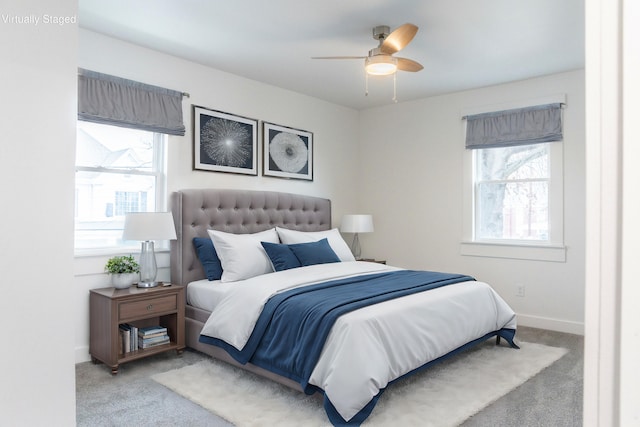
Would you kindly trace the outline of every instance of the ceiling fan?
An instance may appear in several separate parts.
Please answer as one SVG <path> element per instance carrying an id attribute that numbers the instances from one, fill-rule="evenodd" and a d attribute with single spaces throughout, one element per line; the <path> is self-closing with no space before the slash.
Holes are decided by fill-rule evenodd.
<path id="1" fill-rule="evenodd" d="M 371 49 L 367 56 L 344 56 L 312 57 L 312 59 L 365 59 L 365 96 L 368 96 L 368 75 L 381 76 L 393 75 L 393 101 L 397 103 L 396 90 L 396 70 L 415 72 L 422 70 L 423 66 L 416 61 L 405 58 L 395 57 L 392 55 L 401 50 L 411 42 L 418 30 L 418 26 L 407 23 L 390 32 L 390 26 L 383 25 L 374 27 L 372 33 L 373 38 L 379 42 L 378 47 Z"/>
<path id="2" fill-rule="evenodd" d="M 422 70 L 424 66 L 413 60 L 405 58 L 395 57 L 392 55 L 404 48 L 412 41 L 418 30 L 418 26 L 407 23 L 390 32 L 390 26 L 383 25 L 374 27 L 372 33 L 373 38 L 379 42 L 378 47 L 371 49 L 367 56 L 342 56 L 312 57 L 312 59 L 365 59 L 365 70 L 368 75 L 389 75 L 394 74 L 397 70 L 415 72 Z"/>

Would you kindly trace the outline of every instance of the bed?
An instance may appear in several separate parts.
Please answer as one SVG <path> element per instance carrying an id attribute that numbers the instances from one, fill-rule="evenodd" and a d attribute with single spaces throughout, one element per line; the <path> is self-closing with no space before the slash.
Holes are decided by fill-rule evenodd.
<path id="1" fill-rule="evenodd" d="M 331 203 L 327 199 L 279 192 L 214 189 L 186 189 L 171 194 L 171 205 L 178 239 L 171 242 L 171 282 L 187 286 L 186 345 L 211 356 L 309 394 L 320 392 L 328 417 L 333 425 L 358 425 L 365 420 L 389 384 L 491 337 L 504 338 L 513 348 L 516 325 L 515 313 L 487 284 L 461 274 L 406 270 L 377 263 L 355 261 L 336 228 L 331 228 Z M 210 263 L 210 251 L 215 246 L 217 253 L 217 267 Z"/>

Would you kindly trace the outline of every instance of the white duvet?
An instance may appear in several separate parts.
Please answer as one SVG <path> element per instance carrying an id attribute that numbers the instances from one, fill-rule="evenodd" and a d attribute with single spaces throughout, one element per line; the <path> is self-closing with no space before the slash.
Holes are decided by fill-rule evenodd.
<path id="1" fill-rule="evenodd" d="M 309 382 L 323 390 L 340 415 L 348 421 L 391 381 L 469 342 L 502 328 L 516 329 L 515 313 L 490 286 L 482 282 L 463 282 L 388 301 L 351 312 L 338 318 L 329 335 Z M 357 262 L 344 262 L 316 265 L 267 274 L 235 283 L 217 305 L 200 334 L 220 339 L 241 350 L 248 340 L 266 301 L 276 293 L 300 286 L 362 274 L 371 274 L 399 269 L 377 263 Z"/>

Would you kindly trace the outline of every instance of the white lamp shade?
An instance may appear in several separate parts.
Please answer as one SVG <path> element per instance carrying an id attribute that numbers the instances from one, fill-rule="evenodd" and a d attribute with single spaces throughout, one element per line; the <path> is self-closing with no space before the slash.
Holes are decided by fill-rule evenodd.
<path id="1" fill-rule="evenodd" d="M 126 214 L 123 234 L 123 240 L 135 240 L 139 241 L 162 240 L 172 240 L 177 238 L 172 213 L 170 212 L 141 212 L 137 213 L 130 213 Z"/>
<path id="2" fill-rule="evenodd" d="M 348 215 L 344 215 L 341 222 L 340 231 L 348 233 L 360 233 L 373 232 L 374 230 L 372 215 L 364 214 L 352 214 Z"/>

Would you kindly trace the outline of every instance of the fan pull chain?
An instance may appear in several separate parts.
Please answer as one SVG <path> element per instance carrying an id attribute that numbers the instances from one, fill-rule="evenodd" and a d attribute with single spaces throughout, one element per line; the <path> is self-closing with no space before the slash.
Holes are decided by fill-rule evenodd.
<path id="1" fill-rule="evenodd" d="M 365 69 L 365 96 L 368 96 L 368 74 Z"/>
<path id="2" fill-rule="evenodd" d="M 392 99 L 394 103 L 397 103 L 396 88 L 396 79 L 397 73 L 394 73 L 393 78 L 393 99 Z"/>
<path id="3" fill-rule="evenodd" d="M 397 80 L 396 82 L 397 73 L 393 73 L 393 96 L 392 100 L 395 104 L 396 103 L 398 102 L 397 97 Z M 368 96 L 368 79 L 369 75 L 365 70 L 365 96 Z"/>

